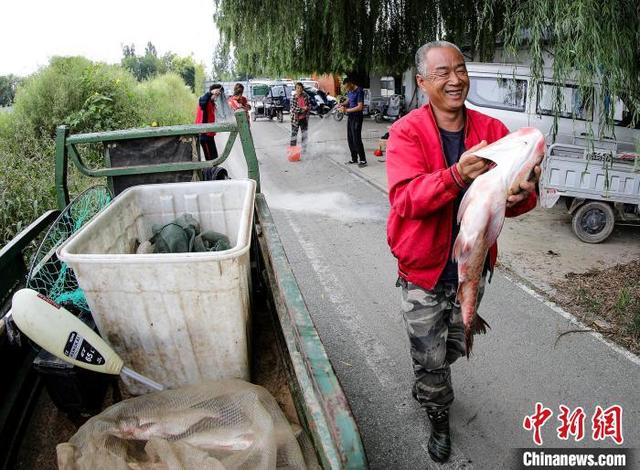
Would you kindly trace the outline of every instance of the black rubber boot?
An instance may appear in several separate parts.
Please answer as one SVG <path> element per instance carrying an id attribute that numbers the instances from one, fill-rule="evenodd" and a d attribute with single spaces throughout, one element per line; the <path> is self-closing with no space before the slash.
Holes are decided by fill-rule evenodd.
<path id="1" fill-rule="evenodd" d="M 449 424 L 449 407 L 427 407 L 426 411 L 431 425 L 431 433 L 428 445 L 428 451 L 432 459 L 437 462 L 444 462 L 448 460 L 451 450 L 451 444 Z"/>

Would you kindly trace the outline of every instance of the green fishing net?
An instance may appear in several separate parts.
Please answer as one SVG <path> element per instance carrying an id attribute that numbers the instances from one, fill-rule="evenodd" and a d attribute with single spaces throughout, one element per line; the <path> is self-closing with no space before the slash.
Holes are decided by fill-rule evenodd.
<path id="1" fill-rule="evenodd" d="M 56 249 L 73 234 L 85 225 L 93 216 L 110 203 L 112 196 L 110 191 L 105 185 L 96 185 L 79 194 L 61 213 L 50 227 L 32 259 L 26 283 L 26 287 L 33 289 L 51 299 L 57 303 L 73 310 L 77 313 L 89 311 L 85 296 L 78 285 L 76 277 L 71 268 L 56 257 Z"/>

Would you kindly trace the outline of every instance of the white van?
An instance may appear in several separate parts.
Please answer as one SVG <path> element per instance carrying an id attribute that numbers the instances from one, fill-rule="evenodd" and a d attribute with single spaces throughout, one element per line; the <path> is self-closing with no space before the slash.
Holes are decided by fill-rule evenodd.
<path id="1" fill-rule="evenodd" d="M 552 142 L 554 85 L 550 80 L 540 82 L 534 93 L 530 93 L 531 80 L 529 67 L 511 64 L 478 63 L 468 62 L 467 68 L 470 79 L 470 88 L 466 103 L 468 107 L 499 119 L 512 131 L 525 126 L 535 127 L 546 133 L 548 142 Z M 593 143 L 595 147 L 617 152 L 634 151 L 640 143 L 640 123 L 634 128 L 628 127 L 631 117 L 621 100 L 616 100 L 614 117 L 615 125 L 613 132 L 604 132 L 604 126 L 597 112 L 602 95 L 598 91 L 598 86 L 594 87 L 595 94 L 591 110 L 587 107 L 576 85 L 568 83 L 559 87 L 562 98 L 561 112 L 558 121 L 558 130 L 555 142 L 582 146 L 587 144 L 586 137 L 590 135 L 598 136 L 602 127 L 604 135 Z M 545 76 L 551 76 L 551 70 L 545 70 Z"/>

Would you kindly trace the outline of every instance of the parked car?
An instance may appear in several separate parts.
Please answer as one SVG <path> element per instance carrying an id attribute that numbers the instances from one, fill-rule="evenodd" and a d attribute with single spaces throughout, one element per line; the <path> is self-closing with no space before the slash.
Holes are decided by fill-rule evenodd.
<path id="1" fill-rule="evenodd" d="M 283 113 L 285 108 L 286 96 L 286 86 L 282 85 L 274 85 L 267 83 L 251 83 L 251 107 L 252 105 L 251 116 L 252 120 L 255 121 L 259 118 L 266 118 L 270 120 L 276 118 L 279 122 L 283 122 Z"/>
<path id="2" fill-rule="evenodd" d="M 305 88 L 308 87 L 312 87 L 316 89 L 320 89 L 320 87 L 318 81 L 311 78 L 301 78 L 297 80 L 297 81 L 302 83 Z"/>

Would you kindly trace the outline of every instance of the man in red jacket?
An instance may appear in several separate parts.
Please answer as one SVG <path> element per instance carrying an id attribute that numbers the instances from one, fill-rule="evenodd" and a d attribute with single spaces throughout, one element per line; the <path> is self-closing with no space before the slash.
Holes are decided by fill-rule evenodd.
<path id="1" fill-rule="evenodd" d="M 398 286 L 402 288 L 402 310 L 409 337 L 415 377 L 413 396 L 426 410 L 432 427 L 427 450 L 434 461 L 446 461 L 450 455 L 449 408 L 454 398 L 449 365 L 465 353 L 464 333 L 460 306 L 456 300 L 457 284 L 457 264 L 451 261 L 452 245 L 458 233 L 456 215 L 463 194 L 474 179 L 489 169 L 487 161 L 474 155 L 475 151 L 505 136 L 509 131 L 500 121 L 464 107 L 464 102 L 469 89 L 469 81 L 463 56 L 456 45 L 443 41 L 436 41 L 424 45 L 416 52 L 417 84 L 429 97 L 429 104 L 413 111 L 392 125 L 387 145 L 387 173 L 391 208 L 387 228 L 388 243 L 398 262 Z M 506 216 L 511 217 L 525 213 L 536 206 L 535 182 L 522 183 L 520 193 L 508 196 Z M 477 301 L 482 298 L 486 273 L 493 270 L 497 254 L 497 245 L 490 248 Z M 541 170 L 536 168 L 536 178 Z"/>

